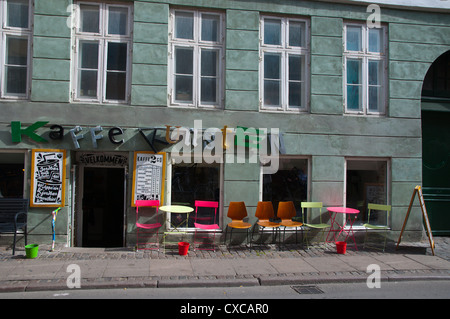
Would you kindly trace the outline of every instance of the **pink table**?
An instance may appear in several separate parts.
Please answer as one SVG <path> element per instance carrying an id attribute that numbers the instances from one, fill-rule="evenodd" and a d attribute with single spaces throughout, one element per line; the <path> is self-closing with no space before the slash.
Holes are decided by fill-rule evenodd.
<path id="1" fill-rule="evenodd" d="M 345 242 L 350 235 L 352 237 L 355 245 L 355 249 L 357 250 L 356 242 L 352 226 L 359 212 L 359 210 L 351 208 L 345 207 L 328 207 L 327 209 L 330 214 L 331 227 L 327 235 L 326 241 L 328 242 L 329 235 L 333 232 L 333 241 L 336 241 L 336 237 L 339 237 L 342 232 L 346 233 Z M 344 218 L 344 222 L 341 226 L 336 220 L 337 214 L 345 214 L 347 218 Z M 345 229 L 348 223 L 349 226 L 348 229 Z M 337 231 L 339 233 L 336 235 Z M 332 226 L 337 226 L 335 227 Z"/>

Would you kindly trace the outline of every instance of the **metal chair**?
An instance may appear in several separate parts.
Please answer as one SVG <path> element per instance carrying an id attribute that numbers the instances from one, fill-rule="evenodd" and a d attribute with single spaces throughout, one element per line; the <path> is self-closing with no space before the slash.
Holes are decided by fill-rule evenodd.
<path id="1" fill-rule="evenodd" d="M 323 237 L 325 233 L 325 229 L 332 227 L 328 224 L 322 222 L 322 210 L 323 206 L 322 202 L 303 202 L 301 203 L 302 213 L 302 217 L 303 225 L 310 229 L 315 229 L 322 232 Z M 317 209 L 319 213 L 319 223 L 306 223 L 305 220 L 307 221 L 308 219 L 306 215 L 307 215 L 307 209 L 311 209 L 311 213 L 310 217 L 312 215 L 313 209 Z M 305 233 L 305 239 L 307 247 L 308 249 L 309 247 L 309 240 L 308 235 L 309 231 Z"/>
<path id="2" fill-rule="evenodd" d="M 231 242 L 233 229 L 246 230 L 247 244 L 248 242 L 248 230 L 252 225 L 249 223 L 243 221 L 244 218 L 248 216 L 247 212 L 246 207 L 244 202 L 230 202 L 227 215 L 232 221 L 226 225 L 224 243 L 226 243 L 228 228 L 230 228 L 230 244 Z"/>
<path id="3" fill-rule="evenodd" d="M 159 209 L 160 204 L 159 200 L 136 200 L 135 204 L 136 206 L 136 229 L 137 235 L 136 250 L 159 250 L 159 229 L 162 225 L 159 221 Z M 153 214 L 153 216 L 148 215 L 144 216 L 143 212 L 144 208 L 156 208 L 156 214 Z M 147 216 L 147 221 L 156 219 L 156 222 L 148 223 L 149 222 L 143 223 L 139 222 L 140 217 L 142 219 Z M 153 237 L 157 237 L 155 241 L 150 243 L 146 240 Z M 146 247 L 149 245 L 155 245 L 157 248 L 151 247 Z M 140 248 L 141 245 L 144 248 Z"/>
<path id="4" fill-rule="evenodd" d="M 384 229 L 384 242 L 382 250 L 385 251 L 387 237 L 387 233 L 389 229 L 388 224 L 391 207 L 390 205 L 386 205 L 369 203 L 368 206 L 368 212 L 367 223 L 363 224 L 365 228 L 364 248 L 368 247 L 371 248 L 381 248 L 377 245 L 371 244 L 368 245 L 367 242 L 368 234 L 368 230 L 379 231 L 383 231 Z M 370 218 L 371 213 L 374 214 L 373 210 L 374 211 L 385 211 L 386 213 L 386 224 L 384 225 L 375 224 L 371 223 Z"/>
<path id="5" fill-rule="evenodd" d="M 259 219 L 253 226 L 251 238 L 251 242 L 253 245 L 253 238 L 255 229 L 259 226 L 263 232 L 266 227 L 272 229 L 272 236 L 275 242 L 276 238 L 276 234 L 279 228 L 280 224 L 269 220 L 275 217 L 273 206 L 271 201 L 260 201 L 257 205 L 255 216 Z M 262 244 L 262 232 L 260 238 L 260 244 Z"/>
<path id="6" fill-rule="evenodd" d="M 194 247 L 194 252 L 196 249 L 203 250 L 211 250 L 215 251 L 215 238 L 216 230 L 221 229 L 216 221 L 217 219 L 217 211 L 219 203 L 215 201 L 201 201 L 195 200 L 195 211 L 194 224 L 195 228 L 194 241 L 193 245 Z M 200 236 L 200 234 L 207 234 L 211 232 L 213 233 L 212 244 L 213 248 L 204 248 L 196 247 L 197 243 L 199 245 L 203 243 L 198 241 L 199 238 L 208 239 L 210 238 L 207 236 Z M 207 208 L 211 209 L 214 208 L 214 217 L 210 216 L 199 216 L 199 208 Z M 202 221 L 210 220 L 213 219 L 213 223 L 208 224 L 204 223 L 198 223 Z"/>

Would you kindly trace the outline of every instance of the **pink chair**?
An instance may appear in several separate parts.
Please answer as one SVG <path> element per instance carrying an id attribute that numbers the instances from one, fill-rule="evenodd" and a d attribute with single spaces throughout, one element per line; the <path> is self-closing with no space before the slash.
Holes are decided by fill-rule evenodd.
<path id="1" fill-rule="evenodd" d="M 195 228 L 194 241 L 194 252 L 196 249 L 205 250 L 211 250 L 215 251 L 215 236 L 216 230 L 220 229 L 219 225 L 216 223 L 217 215 L 217 211 L 219 203 L 214 201 L 199 201 L 195 200 L 195 211 L 194 224 Z M 214 219 L 213 223 L 208 224 L 202 223 L 198 223 L 198 221 L 213 220 L 212 216 L 202 217 L 204 216 L 199 216 L 198 212 L 199 208 L 207 208 L 211 209 L 214 208 Z M 210 237 L 206 236 L 202 236 L 199 234 L 207 234 L 211 232 L 213 233 L 212 244 L 213 248 L 202 248 L 196 247 L 196 244 L 200 245 L 205 242 L 197 241 L 201 238 L 205 239 Z"/>
<path id="2" fill-rule="evenodd" d="M 136 219 L 137 241 L 136 246 L 137 250 L 159 250 L 159 229 L 162 225 L 159 221 L 159 209 L 160 204 L 159 200 L 136 200 L 135 204 L 136 206 Z M 156 208 L 156 213 L 151 218 L 157 222 L 151 223 L 139 223 L 139 217 L 144 218 L 143 209 L 150 207 Z M 148 243 L 148 239 L 154 237 L 157 239 L 153 242 Z M 145 214 L 146 219 L 150 219 L 150 215 Z M 154 245 L 157 247 L 146 247 L 149 245 Z M 139 213 L 139 208 L 141 210 Z"/>

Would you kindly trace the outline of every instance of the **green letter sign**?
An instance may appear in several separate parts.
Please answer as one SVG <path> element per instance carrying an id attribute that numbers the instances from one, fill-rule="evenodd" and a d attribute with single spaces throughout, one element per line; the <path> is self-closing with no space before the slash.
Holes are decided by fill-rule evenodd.
<path id="1" fill-rule="evenodd" d="M 35 123 L 24 129 L 21 128 L 21 122 L 17 121 L 13 121 L 12 123 L 11 121 L 11 129 L 12 141 L 17 143 L 21 142 L 21 139 L 22 135 L 25 135 L 37 142 L 47 142 L 47 140 L 36 134 L 35 131 L 39 128 L 43 126 L 49 122 L 41 121 L 35 122 Z"/>

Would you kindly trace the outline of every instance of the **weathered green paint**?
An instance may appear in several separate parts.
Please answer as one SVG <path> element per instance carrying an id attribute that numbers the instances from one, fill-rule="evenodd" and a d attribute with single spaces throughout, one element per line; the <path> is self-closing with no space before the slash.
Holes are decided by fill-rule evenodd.
<path id="1" fill-rule="evenodd" d="M 119 126 L 124 129 L 125 144 L 114 146 L 105 139 L 98 142 L 98 151 L 122 151 L 132 156 L 134 150 L 148 150 L 148 145 L 137 133 L 136 128 L 167 125 L 193 126 L 195 120 L 201 119 L 204 127 L 230 127 L 279 128 L 285 135 L 285 145 L 288 155 L 307 156 L 311 161 L 311 200 L 324 201 L 324 206 L 343 204 L 345 161 L 347 157 L 383 157 L 391 159 L 391 192 L 393 237 L 401 228 L 414 186 L 422 183 L 421 90 L 422 82 L 428 68 L 435 59 L 450 48 L 450 14 L 444 13 L 381 8 L 381 20 L 388 25 L 388 104 L 386 117 L 362 117 L 345 115 L 343 104 L 343 23 L 352 20 L 365 21 L 368 16 L 365 5 L 352 5 L 318 1 L 242 1 L 220 0 L 203 1 L 195 0 L 152 0 L 126 1 L 134 4 L 131 89 L 131 101 L 129 105 L 104 105 L 80 103 L 70 103 L 71 77 L 71 31 L 66 24 L 71 12 L 67 10 L 72 0 L 35 0 L 33 39 L 31 95 L 30 101 L 0 101 L 2 116 L 0 123 L 0 150 L 29 149 L 43 146 L 30 137 L 12 143 L 10 122 L 44 123 L 64 125 L 66 132 L 77 124 L 85 128 L 101 125 L 105 134 L 110 127 Z M 225 47 L 225 91 L 224 110 L 200 110 L 167 107 L 169 10 L 171 6 L 220 10 L 226 14 Z M 308 112 L 297 114 L 259 112 L 259 14 L 288 14 L 310 20 L 310 104 Z M 244 200 L 249 208 L 250 219 L 254 221 L 254 209 L 259 198 L 260 170 L 257 164 L 224 164 L 224 217 L 229 201 Z M 50 226 L 44 209 L 31 209 L 30 217 L 33 225 L 39 225 L 31 234 L 46 237 Z M 422 229 L 420 211 L 415 208 L 409 221 L 407 230 L 419 234 Z M 62 141 L 51 141 L 51 147 L 75 151 L 67 133 Z M 128 233 L 133 234 L 133 215 L 130 207 L 128 217 Z M 63 226 L 70 208 L 65 207 L 58 216 Z M 80 141 L 83 150 L 92 150 L 91 143 L 87 139 Z M 66 194 L 70 194 L 73 179 L 68 173 Z M 19 133 L 17 126 L 14 130 L 16 139 L 29 133 Z M 72 153 L 68 160 L 68 170 L 71 164 Z M 66 231 L 61 225 L 61 235 Z"/>

